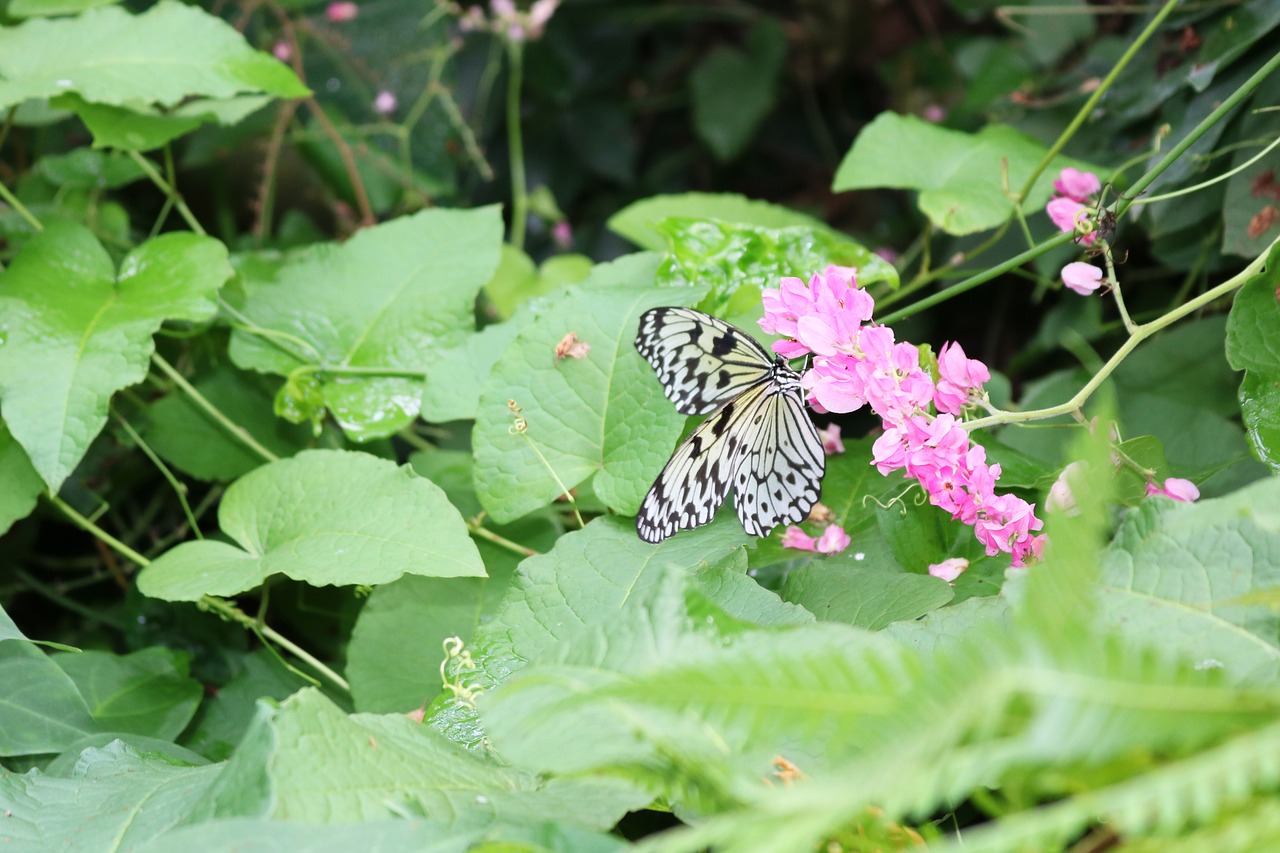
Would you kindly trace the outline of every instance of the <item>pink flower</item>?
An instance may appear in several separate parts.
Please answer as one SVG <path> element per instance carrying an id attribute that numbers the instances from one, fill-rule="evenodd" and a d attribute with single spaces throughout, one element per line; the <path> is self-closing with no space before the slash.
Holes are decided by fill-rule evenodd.
<path id="1" fill-rule="evenodd" d="M 890 264 L 896 264 L 899 259 L 899 253 L 891 247 L 883 246 L 875 249 L 873 253 Z"/>
<path id="2" fill-rule="evenodd" d="M 566 220 L 560 220 L 553 225 L 552 234 L 553 240 L 560 249 L 567 249 L 572 246 L 573 234 L 570 223 Z"/>
<path id="3" fill-rule="evenodd" d="M 396 111 L 398 104 L 397 97 L 391 92 L 386 90 L 382 90 L 378 92 L 373 103 L 373 107 L 374 111 L 382 115 L 391 115 Z"/>
<path id="4" fill-rule="evenodd" d="M 785 530 L 781 540 L 782 547 L 787 548 L 816 552 L 816 541 L 813 537 L 809 536 L 799 527 L 794 525 L 790 525 Z"/>
<path id="5" fill-rule="evenodd" d="M 1075 231 L 1079 220 L 1083 216 L 1087 216 L 1088 210 L 1082 203 L 1071 198 L 1057 197 L 1047 202 L 1046 211 L 1055 225 L 1062 231 L 1069 232 Z"/>
<path id="6" fill-rule="evenodd" d="M 1070 481 L 1082 473 L 1083 466 L 1081 462 L 1077 461 L 1066 466 L 1050 488 L 1045 501 L 1046 510 L 1052 512 L 1059 512 L 1069 516 L 1079 515 L 1079 510 L 1072 490 Z"/>
<path id="7" fill-rule="evenodd" d="M 828 455 L 844 453 L 845 449 L 841 437 L 841 427 L 837 424 L 833 423 L 822 429 L 817 431 L 822 442 L 824 451 Z"/>
<path id="8" fill-rule="evenodd" d="M 357 4 L 348 0 L 338 0 L 338 2 L 331 2 L 326 9 L 326 16 L 329 21 L 333 23 L 339 23 L 348 22 L 355 19 L 358 15 L 359 11 Z"/>
<path id="9" fill-rule="evenodd" d="M 783 547 L 788 548 L 826 554 L 837 553 L 847 548 L 852 540 L 840 525 L 829 525 L 817 539 L 807 535 L 802 529 L 792 524 L 784 532 L 781 542 Z"/>
<path id="10" fill-rule="evenodd" d="M 836 355 L 836 343 L 849 343 L 860 324 L 870 319 L 874 304 L 869 294 L 856 286 L 856 269 L 831 265 L 824 272 L 814 275 L 807 286 L 800 278 L 788 277 L 781 279 L 779 289 L 766 289 L 761 296 L 766 314 L 759 322 L 763 331 L 793 339 L 795 343 L 776 341 L 773 350 L 787 357 L 795 357 L 812 351 L 828 355 Z"/>
<path id="11" fill-rule="evenodd" d="M 273 56 L 282 62 L 288 62 L 292 56 L 292 47 L 287 41 L 281 40 L 276 42 L 272 49 Z"/>
<path id="12" fill-rule="evenodd" d="M 1161 495 L 1182 502 L 1193 502 L 1199 498 L 1200 494 L 1199 490 L 1191 481 L 1180 478 L 1169 478 L 1164 481 L 1163 487 L 1158 487 L 1153 483 L 1147 483 L 1146 490 L 1148 495 Z"/>
<path id="13" fill-rule="evenodd" d="M 528 13 L 529 37 L 536 40 L 541 37 L 547 23 L 558 6 L 561 0 L 535 0 Z"/>
<path id="14" fill-rule="evenodd" d="M 924 107 L 921 113 L 921 118 L 928 122 L 936 124 L 941 122 L 947 117 L 947 112 L 945 108 L 938 104 L 934 103 Z"/>
<path id="15" fill-rule="evenodd" d="M 1101 187 L 1100 179 L 1092 172 L 1082 172 L 1070 167 L 1066 167 L 1060 173 L 1058 178 L 1054 183 L 1054 190 L 1062 196 L 1082 203 L 1090 196 L 1098 192 Z"/>
<path id="16" fill-rule="evenodd" d="M 833 525 L 827 527 L 817 540 L 816 547 L 818 552 L 826 554 L 839 553 L 849 546 L 851 538 L 840 525 Z"/>
<path id="17" fill-rule="evenodd" d="M 1067 288 L 1082 296 L 1089 296 L 1101 286 L 1103 271 L 1097 266 L 1083 262 L 1073 262 L 1064 267 L 1061 274 L 1062 281 Z"/>
<path id="18" fill-rule="evenodd" d="M 990 372 L 982 362 L 967 358 L 960 344 L 944 344 L 938 358 L 939 378 L 933 394 L 933 402 L 938 411 L 959 414 L 965 404 L 974 393 L 980 393 L 982 384 L 990 379 Z"/>
<path id="19" fill-rule="evenodd" d="M 969 561 L 962 558 L 951 558 L 936 564 L 931 564 L 928 569 L 928 573 L 932 576 L 940 578 L 952 584 L 969 566 Z"/>

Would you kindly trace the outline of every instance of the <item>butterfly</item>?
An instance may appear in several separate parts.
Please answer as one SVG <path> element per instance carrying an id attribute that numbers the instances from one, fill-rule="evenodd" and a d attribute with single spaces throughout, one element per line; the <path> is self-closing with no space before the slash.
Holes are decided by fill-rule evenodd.
<path id="1" fill-rule="evenodd" d="M 659 307 L 641 316 L 635 346 L 657 373 L 665 393 L 682 415 L 712 414 L 677 448 L 645 497 L 636 518 L 637 534 L 646 542 L 657 543 L 681 530 L 708 524 L 733 487 L 737 514 L 747 533 L 765 537 L 777 525 L 802 521 L 818 500 L 826 462 L 822 442 L 805 409 L 799 374 L 780 356 L 774 356 L 748 334 L 710 315 L 686 307 Z"/>

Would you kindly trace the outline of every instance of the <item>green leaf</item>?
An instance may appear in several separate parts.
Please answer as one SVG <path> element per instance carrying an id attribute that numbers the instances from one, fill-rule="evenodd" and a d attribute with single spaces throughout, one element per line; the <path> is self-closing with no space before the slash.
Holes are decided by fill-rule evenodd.
<path id="1" fill-rule="evenodd" d="M 118 276 L 108 253 L 86 227 L 55 223 L 30 240 L 0 280 L 0 319 L 5 329 L 0 355 L 0 387 L 5 421 L 50 489 L 56 492 L 104 425 L 111 394 L 144 378 L 154 346 L 152 336 L 166 319 L 203 320 L 213 315 L 217 290 L 231 274 L 224 247 L 216 240 L 191 234 L 168 234 L 147 241 L 124 258 Z"/>
<path id="2" fill-rule="evenodd" d="M 143 432 L 144 438 L 159 455 L 179 469 L 198 479 L 224 481 L 234 480 L 264 463 L 263 459 L 234 437 L 186 394 L 176 392 L 162 398 L 147 408 L 146 415 L 149 422 Z M 273 415 L 271 394 L 261 377 L 235 370 L 229 366 L 220 366 L 194 384 L 195 389 L 237 426 L 245 430 L 270 451 L 282 457 L 291 455 L 307 445 L 311 432 L 304 427 L 293 425 Z"/>
<path id="3" fill-rule="evenodd" d="M 120 106 L 141 103 L 172 107 L 195 95 L 222 99 L 241 93 L 263 93 L 285 98 L 304 97 L 309 93 L 289 68 L 267 54 L 252 49 L 233 27 L 200 9 L 170 0 L 164 0 L 136 17 L 115 6 L 88 10 L 75 18 L 32 19 L 16 27 L 0 29 L 0 108 L 7 108 L 23 101 L 76 93 L 89 102 Z"/>
<path id="4" fill-rule="evenodd" d="M 194 767 L 178 765 L 168 759 L 144 756 L 118 740 L 102 749 L 85 749 L 68 776 L 58 777 L 36 771 L 24 775 L 0 774 L 0 813 L 6 814 L 3 835 L 12 849 L 74 851 L 135 850 L 170 828 L 185 821 L 209 791 L 223 769 L 216 765 Z"/>
<path id="5" fill-rule="evenodd" d="M 881 283 L 897 288 L 898 278 L 895 268 L 856 241 L 826 227 L 791 226 L 777 229 L 717 221 L 667 219 L 657 227 L 669 243 L 669 255 L 658 272 L 657 282 L 673 286 L 710 285 L 712 294 L 697 305 L 702 310 L 719 315 L 763 338 L 756 322 L 764 313 L 758 296 L 763 288 L 776 288 L 783 276 L 797 276 L 805 281 L 831 264 L 856 267 L 858 284 L 865 287 Z"/>
<path id="6" fill-rule="evenodd" d="M 944 580 L 927 575 L 871 569 L 852 568 L 847 561 L 814 560 L 806 566 L 789 574 L 781 593 L 786 600 L 803 606 L 820 620 L 842 622 L 875 631 L 897 621 L 916 619 L 948 603 L 954 596 L 953 590 Z"/>
<path id="7" fill-rule="evenodd" d="M 87 703 L 91 714 L 105 731 L 133 733 L 169 740 L 176 738 L 191 720 L 203 694 L 202 686 L 188 676 L 188 656 L 162 647 L 151 647 L 123 657 L 98 651 L 54 655 L 53 660 L 74 682 Z"/>
<path id="8" fill-rule="evenodd" d="M 553 820 L 600 829 L 611 827 L 627 810 L 644 805 L 646 798 L 624 783 L 602 780 L 548 780 L 501 765 L 480 752 L 469 752 L 404 715 L 346 715 L 320 693 L 308 687 L 281 704 L 269 722 L 269 742 L 244 744 L 230 762 L 237 771 L 263 774 L 270 791 L 267 816 L 284 821 L 345 823 L 374 820 L 407 810 L 461 828 L 486 826 L 497 821 L 539 822 Z M 225 782 L 228 787 L 240 784 L 234 771 Z"/>
<path id="9" fill-rule="evenodd" d="M 277 655 L 270 650 L 260 650 L 243 657 L 243 668 L 228 682 L 220 687 L 201 704 L 190 727 L 184 732 L 181 741 L 183 745 L 213 761 L 226 760 L 244 736 L 256 713 L 255 703 L 260 699 L 283 700 L 308 684 L 301 676 L 286 669 Z"/>
<path id="10" fill-rule="evenodd" d="M 230 596 L 254 587 L 277 572 L 312 585 L 380 584 L 392 581 L 406 573 L 437 577 L 484 576 L 484 567 L 461 518 L 438 487 L 405 468 L 361 452 L 313 450 L 258 468 L 230 486 L 218 507 L 222 532 L 241 547 L 210 540 L 183 543 L 162 555 L 138 576 L 138 589 L 146 595 L 163 599 L 196 601 L 204 594 Z"/>
<path id="11" fill-rule="evenodd" d="M 701 59 L 689 75 L 694 129 L 719 160 L 733 160 L 747 145 L 774 103 L 779 75 L 787 47 L 781 27 L 772 18 L 762 18 L 747 36 L 743 50 L 719 45 Z"/>
<path id="12" fill-rule="evenodd" d="M 1099 597 L 1104 629 L 1137 639 L 1159 638 L 1160 645 L 1203 667 L 1221 669 L 1232 684 L 1271 686 L 1280 672 L 1280 612 L 1260 596 L 1280 596 L 1280 478 L 1267 478 L 1226 497 L 1187 505 L 1161 499 L 1148 500 L 1126 516 L 1103 560 L 1104 585 Z"/>
<path id="13" fill-rule="evenodd" d="M 32 169 L 58 187 L 89 190 L 100 189 L 116 189 L 145 177 L 145 171 L 125 153 L 100 151 L 89 148 L 78 148 L 65 154 L 43 156 Z"/>
<path id="14" fill-rule="evenodd" d="M 353 850 L 373 850 L 379 853 L 465 853 L 475 850 L 485 833 L 474 829 L 452 829 L 442 821 L 397 818 L 377 820 L 348 825 L 314 824 L 250 818 L 229 818 L 178 827 L 160 836 L 145 847 L 145 853 L 190 853 L 193 849 L 206 853 L 291 853 L 298 850 L 307 853 L 348 853 Z M 519 853 L 518 847 L 509 853 Z"/>
<path id="15" fill-rule="evenodd" d="M 521 304 L 550 292 L 560 286 L 578 283 L 589 275 L 593 265 L 589 258 L 581 255 L 558 255 L 547 259 L 540 268 L 536 268 L 532 260 L 521 250 L 509 244 L 502 244 L 502 260 L 492 279 L 484 287 L 484 292 L 493 310 L 500 319 L 509 319 Z"/>
<path id="16" fill-rule="evenodd" d="M 1234 370 L 1248 370 L 1271 376 L 1280 375 L 1280 291 L 1277 287 L 1275 272 L 1280 268 L 1280 239 L 1271 244 L 1266 254 L 1265 266 L 1249 279 L 1235 295 L 1226 328 L 1226 358 Z"/>
<path id="17" fill-rule="evenodd" d="M 463 342 L 440 352 L 429 377 L 422 397 L 420 414 L 424 420 L 441 423 L 458 420 L 474 420 L 477 416 L 480 395 L 495 365 L 502 358 L 520 330 L 533 318 L 534 314 L 522 312 L 510 320 L 490 325 L 478 332 L 467 336 Z"/>
<path id="18" fill-rule="evenodd" d="M 94 146 L 98 148 L 115 148 L 139 151 L 149 151 L 158 148 L 206 123 L 230 126 L 238 123 L 272 101 L 270 96 L 248 95 L 226 98 L 196 100 L 168 110 L 150 109 L 136 104 L 128 107 L 89 102 L 74 93 L 53 99 L 53 105 L 71 110 L 79 116 L 94 137 Z"/>
<path id="19" fill-rule="evenodd" d="M 704 293 L 698 288 L 655 288 L 648 283 L 655 265 L 652 255 L 637 255 L 597 267 L 587 281 L 549 297 L 536 319 L 523 328 L 498 362 L 481 393 L 473 443 L 476 459 L 475 478 L 479 499 L 497 523 L 509 522 L 556 499 L 563 492 L 588 480 L 608 507 L 632 515 L 678 439 L 685 421 L 666 400 L 653 372 L 633 348 L 638 318 L 644 310 L 662 305 L 688 305 Z M 556 345 L 570 332 L 592 348 L 583 359 L 556 357 Z M 513 432 L 509 399 L 522 408 L 528 429 L 522 434 Z"/>
<path id="20" fill-rule="evenodd" d="M 75 14 L 92 8 L 113 4 L 119 0 L 10 0 L 6 8 L 7 14 L 15 18 L 24 18 Z"/>
<path id="21" fill-rule="evenodd" d="M 720 220 L 731 223 L 777 229 L 800 226 L 817 231 L 830 230 L 822 221 L 807 214 L 767 202 L 750 199 L 743 195 L 728 193 L 693 193 L 653 196 L 630 204 L 609 218 L 607 225 L 610 230 L 646 250 L 661 251 L 669 245 L 657 228 L 663 220 L 670 218 L 702 220 Z"/>
<path id="22" fill-rule="evenodd" d="M 301 367 L 319 380 L 324 402 L 350 438 L 360 441 L 392 434 L 417 417 L 424 386 L 419 373 L 432 374 L 444 351 L 461 344 L 474 329 L 474 303 L 480 287 L 490 278 L 498 262 L 502 228 L 498 206 L 468 210 L 431 209 L 360 231 L 344 245 L 319 245 L 288 259 L 270 283 L 244 280 L 248 296 L 242 311 L 253 323 L 280 334 L 268 336 L 237 329 L 231 339 L 231 357 L 240 367 L 287 376 Z M 349 367 L 372 375 L 343 373 Z"/>
<path id="23" fill-rule="evenodd" d="M 31 644 L 22 642 L 0 642 L 0 684 L 5 685 L 0 700 L 0 757 L 59 752 L 85 735 L 100 732 L 102 728 L 91 715 L 85 701 L 69 677 L 42 651 Z"/>
<path id="24" fill-rule="evenodd" d="M 1258 459 L 1270 468 L 1273 473 L 1280 473 L 1280 378 L 1258 376 L 1252 372 L 1247 372 L 1241 384 L 1239 391 L 1242 418 L 1245 424 L 1249 443 Z"/>
<path id="25" fill-rule="evenodd" d="M 7 640 L 14 639 L 31 642 L 18 628 L 16 624 L 3 608 L 3 606 L 0 606 L 0 642 Z"/>
<path id="26" fill-rule="evenodd" d="M 934 225 L 950 234 L 965 235 L 997 227 L 1010 217 L 1014 208 L 1007 192 L 1018 192 L 1047 151 L 1042 143 L 1005 125 L 990 125 L 973 134 L 942 128 L 912 116 L 882 113 L 861 131 L 836 173 L 833 189 L 839 192 L 883 187 L 920 190 L 919 206 Z M 1023 201 L 1023 211 L 1035 211 L 1048 201 L 1057 172 L 1067 165 L 1100 173 L 1104 171 L 1086 163 L 1056 156 Z"/>
<path id="27" fill-rule="evenodd" d="M 33 466 L 27 453 L 15 440 L 4 423 L 0 421 L 0 481 L 4 486 L 0 491 L 0 534 L 6 532 L 17 521 L 28 516 L 35 507 L 39 497 L 44 491 L 44 482 Z"/>

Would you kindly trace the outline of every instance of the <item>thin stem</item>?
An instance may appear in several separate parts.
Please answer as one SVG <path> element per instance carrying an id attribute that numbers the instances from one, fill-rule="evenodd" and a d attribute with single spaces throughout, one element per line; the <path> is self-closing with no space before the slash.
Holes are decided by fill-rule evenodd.
<path id="1" fill-rule="evenodd" d="M 1178 4 L 1179 0 L 1168 0 L 1128 48 L 1093 92 L 1034 169 L 1014 200 L 1019 204 L 1026 199 L 1042 174 L 1093 112 L 1097 104 L 1141 48 L 1155 33 L 1158 28 Z"/>
<path id="2" fill-rule="evenodd" d="M 1201 190 L 1227 179 L 1243 171 L 1261 159 L 1280 144 L 1280 137 L 1278 137 L 1257 154 L 1244 163 L 1222 174 L 1198 184 L 1162 194 L 1143 198 L 1135 200 L 1134 206 L 1143 205 L 1174 198 Z"/>
<path id="3" fill-rule="evenodd" d="M 1118 366 L 1141 342 L 1180 319 L 1240 287 L 1264 267 L 1268 253 L 1263 253 L 1240 272 L 1225 282 L 1155 320 L 1133 328 L 1130 336 L 1080 391 L 1063 404 L 1042 409 L 1019 412 L 1003 412 L 964 423 L 966 429 L 973 430 L 998 425 L 1044 419 L 1078 411 Z"/>
<path id="4" fill-rule="evenodd" d="M 127 627 L 123 621 L 108 616 L 99 608 L 91 608 L 63 594 L 58 590 L 42 582 L 21 568 L 15 566 L 11 568 L 12 573 L 29 589 L 65 609 L 78 614 L 89 621 L 103 624 L 119 630 L 123 630 Z"/>
<path id="5" fill-rule="evenodd" d="M 540 552 L 518 544 L 482 526 L 481 516 L 467 522 L 468 531 L 472 534 L 489 541 L 505 549 L 522 556 L 536 556 Z"/>
<path id="6" fill-rule="evenodd" d="M 1103 247 L 1107 278 L 1110 287 L 1119 313 L 1125 328 L 1131 336 L 1137 328 L 1131 319 L 1124 301 L 1115 271 L 1113 257 L 1110 245 L 1105 241 L 1101 241 Z"/>
<path id="7" fill-rule="evenodd" d="M 171 199 L 182 217 L 192 231 L 203 236 L 207 233 L 196 218 L 174 186 L 167 181 L 159 173 L 148 159 L 134 149 L 126 152 L 157 187 Z"/>
<path id="8" fill-rule="evenodd" d="M 528 205 L 520 110 L 520 94 L 523 73 L 522 42 L 513 40 L 508 43 L 509 70 L 507 98 L 507 119 L 508 141 L 512 187 L 512 206 L 511 245 L 523 250 Z"/>
<path id="9" fill-rule="evenodd" d="M 114 417 L 131 439 L 144 453 L 155 466 L 170 485 L 178 499 L 192 531 L 197 539 L 204 539 L 186 497 L 187 489 L 185 485 L 181 483 L 167 466 L 128 421 L 117 412 Z"/>
<path id="10" fill-rule="evenodd" d="M 17 198 L 1 180 L 0 182 L 0 199 L 8 204 L 38 232 L 43 230 L 43 225 L 26 206 L 21 203 Z"/>
<path id="11" fill-rule="evenodd" d="M 267 462 L 277 461 L 279 457 L 261 444 L 245 429 L 232 421 L 201 394 L 171 365 L 156 352 L 151 357 L 152 362 L 174 382 L 186 395 L 227 432 Z"/>
<path id="12" fill-rule="evenodd" d="M 74 524 L 92 535 L 126 558 L 141 567 L 150 565 L 150 560 L 121 541 L 113 537 L 81 514 L 55 494 L 47 494 L 46 498 Z"/>

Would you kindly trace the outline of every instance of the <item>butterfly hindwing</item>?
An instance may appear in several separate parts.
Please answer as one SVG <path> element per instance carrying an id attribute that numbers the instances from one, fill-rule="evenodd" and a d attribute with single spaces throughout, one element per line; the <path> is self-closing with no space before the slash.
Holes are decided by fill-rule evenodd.
<path id="1" fill-rule="evenodd" d="M 803 522 L 820 497 L 822 477 L 825 471 L 825 454 L 821 439 L 809 418 L 798 395 L 781 389 L 770 389 L 771 393 L 753 416 L 754 437 L 734 474 L 735 508 L 744 529 L 751 535 L 766 536 L 778 524 Z"/>
<path id="2" fill-rule="evenodd" d="M 656 371 L 665 393 L 680 413 L 690 415 L 707 414 L 762 380 L 773 365 L 773 357 L 756 340 L 719 319 L 692 309 L 677 307 L 659 307 L 642 314 L 635 346 Z"/>
<path id="3" fill-rule="evenodd" d="M 744 432 L 760 411 L 768 407 L 769 385 L 762 380 L 735 399 L 728 401 L 715 413 L 706 419 L 675 451 L 642 502 L 636 521 L 637 531 L 642 540 L 653 543 L 659 542 L 680 530 L 707 524 L 723 503 L 745 457 L 750 450 L 750 435 Z"/>

